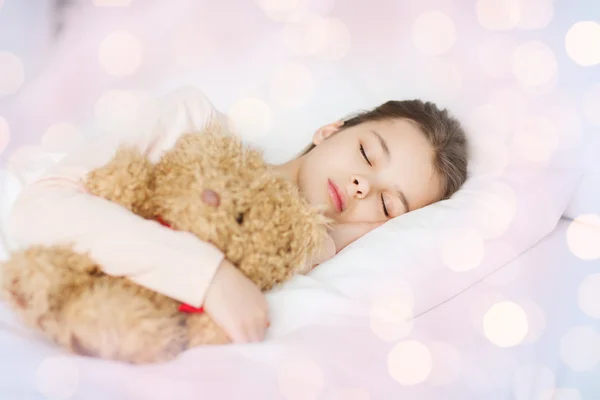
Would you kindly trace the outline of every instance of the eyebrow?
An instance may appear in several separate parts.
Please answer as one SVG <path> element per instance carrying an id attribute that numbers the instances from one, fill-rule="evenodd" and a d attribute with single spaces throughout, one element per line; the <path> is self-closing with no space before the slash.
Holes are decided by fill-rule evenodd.
<path id="1" fill-rule="evenodd" d="M 382 149 L 386 156 L 388 160 L 391 158 L 391 153 L 387 144 L 383 137 L 377 132 L 374 129 L 370 131 L 377 137 Z M 398 197 L 399 197 L 405 208 L 406 212 L 410 212 L 410 207 L 407 199 L 404 193 L 400 188 L 396 188 L 395 190 Z"/>

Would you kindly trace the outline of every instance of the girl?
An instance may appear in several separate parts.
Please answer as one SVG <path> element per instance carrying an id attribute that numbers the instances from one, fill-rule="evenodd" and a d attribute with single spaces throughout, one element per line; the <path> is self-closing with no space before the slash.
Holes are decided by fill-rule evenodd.
<path id="1" fill-rule="evenodd" d="M 72 242 L 76 251 L 87 252 L 111 275 L 125 276 L 143 286 L 195 307 L 203 306 L 206 311 L 229 335 L 235 343 L 262 341 L 268 322 L 268 311 L 265 297 L 258 288 L 227 260 L 219 249 L 187 232 L 175 231 L 133 214 L 119 205 L 86 193 L 82 183 L 87 172 L 108 162 L 117 147 L 123 144 L 134 144 L 153 161 L 157 161 L 163 152 L 172 147 L 182 133 L 201 130 L 215 118 L 225 125 L 224 117 L 198 89 L 183 88 L 164 96 L 133 132 L 99 137 L 65 158 L 41 178 L 25 189 L 15 203 L 8 222 L 8 231 L 13 243 L 19 248 L 37 244 L 53 245 Z M 392 218 L 449 197 L 460 188 L 467 176 L 467 149 L 465 135 L 459 123 L 444 110 L 440 110 L 433 104 L 414 101 L 388 101 L 374 109 L 325 126 L 315 132 L 311 144 L 296 158 L 282 165 L 273 166 L 274 170 L 294 183 L 311 204 L 328 204 L 328 214 L 336 222 L 327 251 L 314 264 L 324 261 L 361 236 Z"/>

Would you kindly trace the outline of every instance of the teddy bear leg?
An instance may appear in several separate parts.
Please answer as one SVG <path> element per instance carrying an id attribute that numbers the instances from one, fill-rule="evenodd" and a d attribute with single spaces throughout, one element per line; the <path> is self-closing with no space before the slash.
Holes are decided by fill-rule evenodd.
<path id="1" fill-rule="evenodd" d="M 87 190 L 92 194 L 117 203 L 137 214 L 147 218 L 151 216 L 145 208 L 150 191 L 150 186 L 152 179 L 153 165 L 138 149 L 127 147 L 120 147 L 114 157 L 105 165 L 92 171 L 87 175 L 85 183 Z"/>
<path id="2" fill-rule="evenodd" d="M 80 288 L 69 301 L 64 304 L 60 311 L 60 319 L 63 326 L 68 327 L 56 340 L 63 346 L 80 355 L 116 360 L 136 364 L 162 362 L 173 359 L 187 347 L 187 340 L 185 324 L 185 316 L 177 311 L 177 302 L 138 286 L 124 278 L 107 276 L 94 280 L 88 286 Z"/>
<path id="3" fill-rule="evenodd" d="M 88 257 L 77 254 L 68 246 L 58 247 L 33 246 L 24 251 L 14 253 L 10 259 L 2 265 L 2 297 L 21 318 L 22 322 L 29 327 L 40 330 L 50 336 L 54 336 L 61 329 L 57 323 L 55 313 L 57 306 L 62 300 L 66 293 L 63 289 L 77 286 L 90 279 L 96 274 L 101 273 L 97 265 Z"/>
<path id="4" fill-rule="evenodd" d="M 204 313 L 200 314 L 190 314 L 187 321 L 188 348 L 198 347 L 204 345 L 214 345 L 231 343 L 231 341 L 222 328 L 215 323 L 207 314 Z"/>

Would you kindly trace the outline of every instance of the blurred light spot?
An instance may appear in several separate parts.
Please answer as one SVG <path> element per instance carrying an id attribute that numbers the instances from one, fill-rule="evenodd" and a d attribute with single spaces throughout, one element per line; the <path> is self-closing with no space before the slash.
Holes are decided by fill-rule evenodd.
<path id="1" fill-rule="evenodd" d="M 555 388 L 556 377 L 549 367 L 540 365 L 526 365 L 517 367 L 512 376 L 512 393 L 515 400 L 552 400 L 552 397 L 546 397 L 547 393 Z"/>
<path id="2" fill-rule="evenodd" d="M 36 163 L 36 161 L 42 159 L 45 155 L 44 150 L 40 146 L 28 145 L 24 145 L 26 146 L 21 146 L 14 151 L 8 159 L 7 163 L 8 169 L 17 175 L 19 175 L 19 171 L 27 169 L 32 165 Z"/>
<path id="3" fill-rule="evenodd" d="M 25 70 L 21 59 L 11 52 L 0 51 L 0 96 L 10 95 L 18 91 L 24 82 L 25 78 Z"/>
<path id="4" fill-rule="evenodd" d="M 518 127 L 514 137 L 514 142 L 521 156 L 527 160 L 539 163 L 546 163 L 551 158 L 558 148 L 558 130 L 551 120 L 545 117 L 534 117 L 526 119 Z"/>
<path id="5" fill-rule="evenodd" d="M 263 11 L 270 19 L 281 22 L 296 22 L 315 14 L 323 16 L 331 15 L 336 0 L 256 0 L 258 4 Z"/>
<path id="6" fill-rule="evenodd" d="M 432 342 L 427 344 L 431 353 L 433 369 L 427 380 L 428 385 L 439 386 L 451 384 L 459 375 L 461 370 L 462 360 L 459 351 L 449 344 L 444 342 Z"/>
<path id="7" fill-rule="evenodd" d="M 519 0 L 521 12 L 521 15 L 517 26 L 522 29 L 543 29 L 550 23 L 554 15 L 553 0 Z"/>
<path id="8" fill-rule="evenodd" d="M 482 322 L 486 313 L 495 304 L 506 300 L 503 294 L 494 290 L 490 290 L 479 294 L 475 300 L 470 304 L 469 315 L 472 325 L 477 331 L 483 335 L 485 335 Z"/>
<path id="9" fill-rule="evenodd" d="M 480 47 L 478 55 L 478 61 L 484 72 L 487 76 L 498 79 L 503 78 L 507 78 L 512 76 L 512 63 L 513 55 L 517 46 L 516 40 L 507 35 L 497 35 L 484 39 Z"/>
<path id="10" fill-rule="evenodd" d="M 595 125 L 600 126 L 600 84 L 594 84 L 584 93 L 583 98 L 583 112 L 588 121 Z"/>
<path id="11" fill-rule="evenodd" d="M 465 122 L 469 129 L 470 130 L 475 132 L 474 136 L 492 136 L 500 138 L 505 138 L 509 136 L 510 130 L 506 113 L 498 106 L 490 104 L 485 104 L 476 107 L 472 110 Z"/>
<path id="12" fill-rule="evenodd" d="M 521 268 L 519 259 L 513 259 L 512 261 L 506 264 L 485 278 L 484 283 L 497 287 L 506 285 L 513 281 L 519 275 Z"/>
<path id="13" fill-rule="evenodd" d="M 600 225 L 600 216 L 595 214 L 583 214 L 571 222 L 567 230 L 567 243 L 570 250 L 575 256 L 584 260 L 592 260 L 600 258 L 600 230 L 596 227 Z"/>
<path id="14" fill-rule="evenodd" d="M 509 30 L 515 27 L 521 16 L 521 10 L 518 0 L 505 0 L 501 1 L 493 0 L 479 0 L 476 5 L 477 17 L 480 24 L 486 29 L 494 31 Z"/>
<path id="15" fill-rule="evenodd" d="M 6 119 L 0 116 L 0 154 L 5 150 L 10 140 L 10 128 Z"/>
<path id="16" fill-rule="evenodd" d="M 483 319 L 483 328 L 485 336 L 494 344 L 500 347 L 511 347 L 520 344 L 526 336 L 528 329 L 528 322 L 526 313 L 520 306 L 513 302 L 508 301 L 504 301 L 495 304 L 488 310 Z"/>
<path id="17" fill-rule="evenodd" d="M 432 58 L 418 68 L 416 80 L 428 83 L 420 88 L 423 92 L 423 97 L 428 98 L 432 101 L 443 103 L 448 102 L 456 98 L 461 91 L 463 84 L 463 77 L 461 69 L 457 62 L 451 59 Z"/>
<path id="18" fill-rule="evenodd" d="M 417 341 L 410 340 L 400 342 L 395 346 L 389 354 L 387 360 L 388 370 L 391 377 L 402 385 L 416 385 L 426 380 L 431 372 L 432 368 L 432 357 L 428 348 L 423 344 Z"/>
<path id="19" fill-rule="evenodd" d="M 411 304 L 402 296 L 388 295 L 377 296 L 374 300 L 371 308 L 370 317 L 370 326 L 372 330 L 381 340 L 388 341 L 394 341 L 402 339 L 409 335 L 412 329 L 413 324 L 412 320 L 413 316 Z"/>
<path id="20" fill-rule="evenodd" d="M 244 138 L 251 139 L 256 139 L 266 136 L 270 131 L 272 124 L 272 113 L 270 107 L 264 102 L 258 98 L 248 97 L 239 100 L 233 104 L 228 113 L 228 118 L 229 130 L 239 135 Z"/>
<path id="21" fill-rule="evenodd" d="M 581 309 L 588 315 L 595 318 L 600 318 L 600 274 L 596 273 L 585 278 L 579 287 L 578 294 L 578 303 Z"/>
<path id="22" fill-rule="evenodd" d="M 94 0 L 93 2 L 94 6 L 99 7 L 127 7 L 131 4 L 132 0 Z"/>
<path id="23" fill-rule="evenodd" d="M 569 388 L 554 388 L 548 390 L 541 398 L 544 400 L 548 399 L 549 400 L 582 400 L 582 397 L 580 393 L 577 389 Z"/>
<path id="24" fill-rule="evenodd" d="M 291 20 L 298 11 L 298 7 L 301 0 L 258 0 L 259 5 L 268 17 L 276 21 L 283 22 Z"/>
<path id="25" fill-rule="evenodd" d="M 71 399 L 77 390 L 79 383 L 79 369 L 75 361 L 71 358 L 64 356 L 53 356 L 45 359 L 41 362 L 36 371 L 35 378 L 36 389 L 43 395 L 50 399 Z"/>
<path id="26" fill-rule="evenodd" d="M 528 101 L 524 94 L 518 89 L 514 87 L 503 87 L 493 91 L 490 96 L 489 103 L 499 107 L 507 118 L 507 121 L 511 130 L 515 129 L 520 123 L 529 113 L 530 106 Z"/>
<path id="27" fill-rule="evenodd" d="M 188 23 L 178 28 L 174 35 L 173 42 L 174 61 L 178 66 L 186 68 L 193 68 L 200 67 L 213 57 L 215 50 L 215 44 L 206 30 L 197 24 Z"/>
<path id="28" fill-rule="evenodd" d="M 4 0 L 0 0 L 0 10 L 1 10 L 4 4 Z"/>
<path id="29" fill-rule="evenodd" d="M 513 54 L 512 69 L 518 81 L 525 86 L 531 87 L 541 86 L 550 83 L 557 73 L 557 63 L 552 49 L 540 41 L 535 40 L 524 43 L 518 46 Z"/>
<path id="30" fill-rule="evenodd" d="M 572 60 L 579 65 L 584 66 L 592 66 L 600 63 L 600 24 L 592 21 L 576 22 L 568 31 L 565 38 L 565 45 L 567 53 Z"/>
<path id="31" fill-rule="evenodd" d="M 467 228 L 454 231 L 450 233 L 443 239 L 441 251 L 441 257 L 444 264 L 451 269 L 458 272 L 463 272 L 471 270 L 477 267 L 480 263 L 484 256 L 485 249 L 483 239 L 477 230 Z"/>
<path id="32" fill-rule="evenodd" d="M 470 145 L 473 150 L 472 153 L 469 168 L 473 175 L 497 177 L 503 173 L 508 164 L 508 148 L 504 140 L 495 136 L 487 136 L 476 130 L 477 133 L 471 137 Z"/>
<path id="33" fill-rule="evenodd" d="M 284 39 L 287 46 L 294 54 L 302 56 L 310 55 L 314 55 L 324 50 L 329 40 L 330 26 L 328 19 L 317 15 L 312 15 L 300 21 L 286 24 L 284 30 Z"/>
<path id="34" fill-rule="evenodd" d="M 534 343 L 541 337 L 544 332 L 546 328 L 546 317 L 544 311 L 535 303 L 529 300 L 520 300 L 519 304 L 525 312 L 527 316 L 528 325 L 528 329 L 527 334 L 522 343 Z"/>
<path id="35" fill-rule="evenodd" d="M 484 239 L 489 239 L 498 237 L 505 233 L 516 215 L 517 203 L 517 197 L 513 189 L 505 183 L 493 181 L 485 182 L 485 190 L 482 190 L 475 199 L 474 208 L 475 215 L 478 231 Z"/>
<path id="36" fill-rule="evenodd" d="M 555 106 L 549 109 L 548 115 L 550 119 L 557 128 L 558 134 L 559 148 L 563 150 L 571 149 L 575 147 L 580 143 L 582 136 L 582 120 L 578 112 L 573 107 L 567 107 Z"/>
<path id="37" fill-rule="evenodd" d="M 141 64 L 143 55 L 143 51 L 141 43 L 134 36 L 127 32 L 116 32 L 109 35 L 101 42 L 98 53 L 99 62 L 103 70 L 109 74 L 120 77 L 131 75 L 138 69 Z"/>
<path id="38" fill-rule="evenodd" d="M 561 358 L 566 365 L 573 370 L 578 372 L 585 371 L 589 371 L 595 368 L 600 361 L 600 335 L 593 328 L 586 326 L 577 326 L 570 329 L 562 338 L 560 344 L 560 354 Z"/>
<path id="39" fill-rule="evenodd" d="M 456 30 L 452 19 L 443 13 L 435 10 L 421 14 L 415 21 L 412 28 L 412 40 L 418 50 L 427 55 L 439 55 L 448 52 L 452 47 L 456 40 Z"/>
<path id="40" fill-rule="evenodd" d="M 342 58 L 349 52 L 351 45 L 351 34 L 345 23 L 338 19 L 329 18 L 327 21 L 329 25 L 328 34 L 328 39 L 320 53 L 321 57 L 327 60 L 334 61 Z"/>
<path id="41" fill-rule="evenodd" d="M 302 65 L 290 63 L 279 67 L 274 72 L 269 83 L 270 95 L 273 102 L 285 108 L 292 108 L 301 106 L 307 103 L 312 96 L 314 91 L 314 84 L 311 71 L 306 67 Z"/>
<path id="42" fill-rule="evenodd" d="M 57 153 L 69 153 L 74 149 L 82 145 L 84 141 L 84 138 L 81 132 L 71 123 L 60 123 L 50 126 L 45 132 L 41 140 L 42 147 L 45 151 Z"/>
<path id="43" fill-rule="evenodd" d="M 123 90 L 109 90 L 102 94 L 95 104 L 94 111 L 96 122 L 105 132 L 125 132 L 133 129 L 147 106 L 151 101 L 149 97 Z"/>
<path id="44" fill-rule="evenodd" d="M 324 386 L 324 381 L 323 372 L 319 366 L 311 359 L 304 357 L 297 357 L 287 361 L 279 367 L 278 374 L 278 382 L 280 391 L 287 400 L 295 400 L 314 399 L 320 396 Z"/>
<path id="45" fill-rule="evenodd" d="M 333 392 L 331 396 L 327 397 L 327 400 L 370 400 L 371 398 L 369 393 L 366 389 L 358 388 L 347 388 L 345 389 L 338 389 Z"/>

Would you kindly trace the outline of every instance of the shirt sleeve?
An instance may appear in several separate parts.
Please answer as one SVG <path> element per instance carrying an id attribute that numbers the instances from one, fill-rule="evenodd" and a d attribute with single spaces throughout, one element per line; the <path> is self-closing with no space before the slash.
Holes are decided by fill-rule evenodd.
<path id="1" fill-rule="evenodd" d="M 135 145 L 153 161 L 157 161 L 163 152 L 171 148 L 181 134 L 201 130 L 214 119 L 220 120 L 222 116 L 201 91 L 192 87 L 186 87 L 174 91 L 160 98 L 144 115 L 131 132 L 100 136 L 66 157 L 39 179 L 24 189 L 13 206 L 8 221 L 8 233 L 17 250 L 35 244 L 49 245 L 72 244 L 77 252 L 86 252 L 110 275 L 127 277 L 138 284 L 177 300 L 197 307 L 201 306 L 207 290 L 224 255 L 216 246 L 202 241 L 189 232 L 171 230 L 153 221 L 143 219 L 117 204 L 87 193 L 83 184 L 86 174 L 91 170 L 107 163 L 121 144 Z"/>

